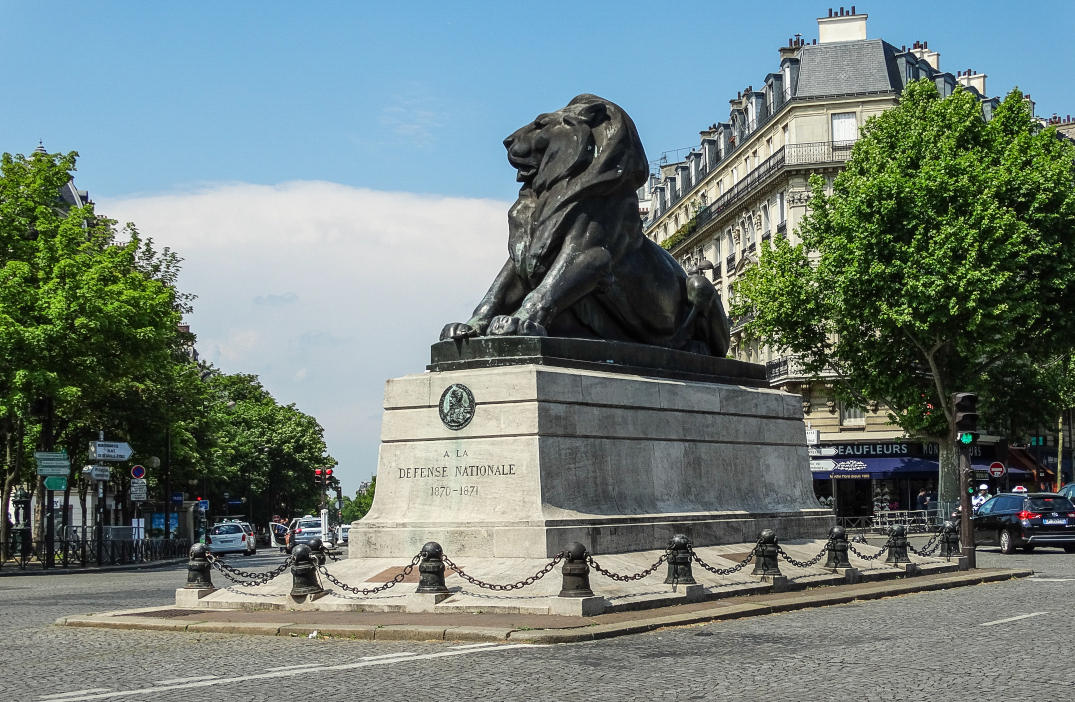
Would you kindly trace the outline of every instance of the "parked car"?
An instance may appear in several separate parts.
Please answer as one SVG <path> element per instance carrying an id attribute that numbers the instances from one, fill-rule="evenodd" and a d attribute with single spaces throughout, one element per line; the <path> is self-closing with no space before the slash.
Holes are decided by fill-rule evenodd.
<path id="1" fill-rule="evenodd" d="M 325 546 L 331 546 L 333 542 L 331 531 L 323 536 L 321 519 L 309 515 L 294 519 L 289 526 L 289 536 L 285 550 L 289 555 L 296 544 L 307 544 L 316 538 L 321 539 Z"/>
<path id="2" fill-rule="evenodd" d="M 1067 553 L 1075 553 L 1075 504 L 1066 496 L 1056 493 L 1001 493 L 982 504 L 972 519 L 976 544 L 998 544 L 1002 553 L 1011 554 L 1018 546 L 1031 553 L 1037 545 L 1062 547 Z"/>
<path id="3" fill-rule="evenodd" d="M 1058 493 L 1063 495 L 1075 503 L 1075 482 L 1069 483 L 1061 487 Z"/>
<path id="4" fill-rule="evenodd" d="M 247 522 L 238 522 L 240 526 L 244 531 L 246 535 L 246 542 L 247 550 L 244 555 L 255 555 L 257 550 L 257 537 L 251 524 Z"/>
<path id="5" fill-rule="evenodd" d="M 215 525 L 210 530 L 206 538 L 210 552 L 214 554 L 241 553 L 245 556 L 251 553 L 248 543 L 249 539 L 246 530 L 237 522 L 228 522 Z"/>

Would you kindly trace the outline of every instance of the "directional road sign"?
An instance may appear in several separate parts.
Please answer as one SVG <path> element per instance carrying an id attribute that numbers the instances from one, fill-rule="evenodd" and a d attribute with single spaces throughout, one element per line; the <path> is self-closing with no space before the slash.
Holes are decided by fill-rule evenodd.
<path id="1" fill-rule="evenodd" d="M 147 482 L 145 479 L 132 478 L 130 482 L 130 499 L 135 502 L 142 502 L 147 501 L 148 497 Z"/>
<path id="2" fill-rule="evenodd" d="M 58 476 L 68 476 L 70 469 L 70 461 L 66 453 L 62 452 L 35 452 L 35 461 L 37 465 L 37 474 L 45 476 L 55 475 Z"/>
<path id="3" fill-rule="evenodd" d="M 809 455 L 813 457 L 825 457 L 834 456 L 838 453 L 836 447 L 832 446 L 817 446 L 819 447 L 809 446 L 808 451 Z"/>
<path id="4" fill-rule="evenodd" d="M 810 460 L 810 469 L 813 471 L 829 471 L 835 469 L 836 465 L 834 461 L 825 459 L 826 460 Z"/>
<path id="5" fill-rule="evenodd" d="M 44 488 L 47 490 L 63 491 L 67 489 L 67 476 L 62 476 L 50 475 L 44 479 Z"/>
<path id="6" fill-rule="evenodd" d="M 209 508 L 209 500 L 202 500 L 195 503 L 197 509 L 203 512 L 208 512 Z"/>
<path id="7" fill-rule="evenodd" d="M 1006 472 L 1006 467 L 1004 463 L 997 461 L 990 463 L 989 470 L 990 477 L 998 478 L 1004 476 Z"/>
<path id="8" fill-rule="evenodd" d="M 124 461 L 129 459 L 132 454 L 131 446 L 125 442 L 115 442 L 91 441 L 89 444 L 89 458 L 94 460 L 113 461 Z"/>
<path id="9" fill-rule="evenodd" d="M 95 465 L 91 467 L 90 475 L 91 479 L 95 480 L 106 481 L 110 480 L 111 474 L 110 475 L 111 468 L 108 466 L 101 466 Z"/>

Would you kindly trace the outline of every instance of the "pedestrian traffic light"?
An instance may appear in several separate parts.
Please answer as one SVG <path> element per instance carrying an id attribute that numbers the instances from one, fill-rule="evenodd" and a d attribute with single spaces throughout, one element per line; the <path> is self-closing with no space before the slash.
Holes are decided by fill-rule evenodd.
<path id="1" fill-rule="evenodd" d="M 1045 436 L 1041 435 L 1035 435 L 1030 437 L 1030 446 L 1045 446 Z"/>
<path id="2" fill-rule="evenodd" d="M 951 394 L 957 443 L 967 445 L 974 443 L 977 438 L 977 426 L 979 415 L 976 410 L 978 398 L 976 393 L 963 392 Z"/>

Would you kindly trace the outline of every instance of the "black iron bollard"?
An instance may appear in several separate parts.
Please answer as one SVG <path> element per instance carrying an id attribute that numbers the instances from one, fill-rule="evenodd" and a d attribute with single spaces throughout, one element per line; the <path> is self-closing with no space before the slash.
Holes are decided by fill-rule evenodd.
<path id="1" fill-rule="evenodd" d="M 945 521 L 942 526 L 941 545 L 940 555 L 945 558 L 956 557 L 961 557 L 962 553 L 959 546 L 959 531 L 955 524 L 951 521 Z"/>
<path id="2" fill-rule="evenodd" d="M 908 555 L 906 532 L 904 525 L 895 525 L 891 530 L 887 544 L 888 548 L 888 555 L 886 559 L 886 563 L 895 565 L 911 562 Z"/>
<path id="3" fill-rule="evenodd" d="M 293 586 L 290 594 L 295 597 L 299 596 L 320 594 L 323 590 L 317 575 L 317 566 L 310 546 L 303 544 L 299 544 L 292 549 L 293 564 L 291 568 L 293 577 Z"/>
<path id="4" fill-rule="evenodd" d="M 185 589 L 210 589 L 214 587 L 211 580 L 211 565 L 208 560 L 208 548 L 205 544 L 197 543 L 192 546 L 189 552 L 188 574 Z"/>
<path id="5" fill-rule="evenodd" d="M 323 542 L 318 536 L 310 540 L 309 545 L 313 558 L 316 560 L 318 565 L 325 565 L 327 558 Z"/>
<path id="6" fill-rule="evenodd" d="M 758 542 L 754 550 L 755 558 L 755 565 L 752 575 L 773 576 L 781 576 L 778 563 L 778 544 L 775 532 L 770 529 L 765 529 L 760 533 Z"/>
<path id="7" fill-rule="evenodd" d="M 428 542 L 421 549 L 421 561 L 419 565 L 420 580 L 416 593 L 433 594 L 445 594 L 449 592 L 445 584 L 445 569 L 442 546 L 435 542 Z"/>
<path id="8" fill-rule="evenodd" d="M 832 569 L 847 568 L 851 567 L 848 557 L 848 541 L 844 527 L 840 526 L 835 526 L 830 529 L 828 542 L 826 546 L 827 552 L 827 559 L 824 567 Z"/>
<path id="9" fill-rule="evenodd" d="M 675 534 L 669 542 L 668 569 L 665 584 L 682 584 L 687 585 L 696 584 L 691 567 L 692 556 L 690 539 L 684 534 Z"/>
<path id="10" fill-rule="evenodd" d="M 590 587 L 588 577 L 589 567 L 586 561 L 587 550 L 585 546 L 575 541 L 566 546 L 564 563 L 562 567 L 562 589 L 558 597 L 580 598 L 595 596 Z"/>

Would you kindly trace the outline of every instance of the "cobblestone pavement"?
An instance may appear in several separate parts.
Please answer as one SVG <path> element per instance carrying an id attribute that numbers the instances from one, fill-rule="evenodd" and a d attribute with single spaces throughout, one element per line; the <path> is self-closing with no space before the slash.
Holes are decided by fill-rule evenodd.
<path id="1" fill-rule="evenodd" d="M 7 667 L 0 681 L 0 701 L 117 699 L 144 700 L 426 700 L 430 699 L 537 700 L 773 700 L 1050 700 L 1075 699 L 1075 668 L 1072 645 L 1075 557 L 1054 548 L 1004 557 L 990 547 L 977 552 L 981 567 L 1028 567 L 1039 572 L 1034 578 L 661 631 L 582 644 L 536 647 L 518 645 L 348 641 L 237 635 L 65 628 L 51 625 L 59 616 L 170 603 L 185 574 L 182 566 L 139 572 L 0 577 L 0 630 L 4 633 Z M 280 561 L 274 553 L 234 560 L 236 566 L 265 571 Z"/>

